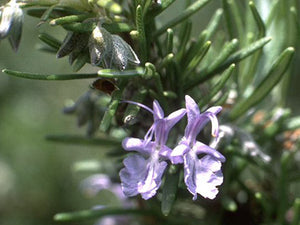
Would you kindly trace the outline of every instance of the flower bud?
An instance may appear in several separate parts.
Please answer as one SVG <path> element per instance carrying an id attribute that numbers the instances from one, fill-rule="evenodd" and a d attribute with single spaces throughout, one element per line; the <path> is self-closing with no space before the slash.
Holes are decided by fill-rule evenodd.
<path id="1" fill-rule="evenodd" d="M 79 55 L 82 51 L 84 51 L 88 44 L 89 35 L 86 33 L 82 33 L 68 32 L 68 33 L 63 42 L 57 53 L 57 58 L 61 58 L 67 55 L 69 55 L 69 63 L 72 65 L 75 60 Z"/>
<path id="2" fill-rule="evenodd" d="M 1 18 L 0 23 L 0 39 L 4 39 L 4 38 L 8 37 L 11 45 L 14 51 L 17 51 L 18 49 L 21 37 L 23 20 L 23 12 L 22 10 L 16 2 L 15 0 L 14 1 L 10 1 L 7 5 L 2 8 L 0 14 Z"/>
<path id="3" fill-rule="evenodd" d="M 104 62 L 107 66 L 110 65 L 111 58 L 113 45 L 112 42 L 112 35 L 106 30 L 98 25 L 93 31 L 89 41 L 89 47 L 91 63 L 92 65 L 97 66 L 104 60 Z"/>
<path id="4" fill-rule="evenodd" d="M 140 62 L 137 56 L 131 47 L 131 46 L 126 43 L 122 38 L 117 35 L 112 35 L 106 30 L 99 25 L 93 30 L 93 31 L 89 41 L 89 47 L 91 63 L 93 65 L 98 66 L 103 62 L 103 67 L 107 68 L 111 68 L 116 67 L 120 70 L 124 70 L 127 67 L 128 61 L 133 64 L 139 64 Z"/>

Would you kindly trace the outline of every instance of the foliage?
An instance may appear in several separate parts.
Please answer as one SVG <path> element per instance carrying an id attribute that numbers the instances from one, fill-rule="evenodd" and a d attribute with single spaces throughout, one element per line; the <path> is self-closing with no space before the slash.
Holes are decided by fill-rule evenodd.
<path id="1" fill-rule="evenodd" d="M 210 200 L 203 198 L 193 201 L 183 182 L 183 166 L 169 163 L 163 177 L 162 184 L 156 196 L 146 201 L 137 196 L 124 201 L 135 203 L 128 207 L 125 203 L 113 208 L 107 207 L 88 209 L 76 208 L 83 211 L 55 214 L 54 221 L 83 221 L 111 216 L 116 219 L 121 215 L 131 215 L 124 220 L 131 225 L 133 217 L 137 224 L 299 224 L 300 205 L 299 192 L 293 192 L 293 186 L 299 183 L 299 116 L 294 116 L 286 106 L 287 94 L 292 73 L 291 64 L 298 43 L 296 37 L 300 31 L 298 14 L 299 6 L 297 1 L 280 0 L 263 2 L 222 0 L 221 7 L 217 9 L 204 30 L 199 31 L 192 15 L 200 13 L 210 4 L 211 0 L 184 1 L 184 10 L 159 24 L 161 15 L 168 11 L 175 0 L 137 0 L 133 1 L 93 0 L 49 0 L 19 1 L 11 1 L 1 7 L 0 39 L 8 37 L 14 50 L 18 49 L 23 20 L 20 8 L 29 15 L 40 19 L 39 27 L 47 23 L 51 26 L 61 26 L 67 33 L 64 40 L 58 40 L 53 32 L 41 33 L 39 37 L 44 44 L 43 50 L 53 54 L 58 58 L 69 56 L 69 62 L 75 72 L 71 74 L 41 74 L 4 68 L 3 72 L 9 75 L 30 79 L 49 80 L 93 79 L 89 89 L 76 103 L 65 108 L 63 112 L 76 114 L 79 127 L 88 123 L 86 136 L 58 135 L 49 135 L 46 139 L 58 143 L 104 146 L 110 146 L 113 150 L 100 162 L 109 160 L 109 164 L 118 168 L 102 168 L 97 172 L 107 174 L 113 183 L 120 183 L 117 171 L 123 167 L 121 161 L 127 153 L 120 146 L 126 136 L 143 137 L 151 125 L 152 117 L 140 107 L 152 105 L 153 100 L 157 100 L 167 115 L 185 106 L 185 95 L 191 95 L 203 112 L 215 105 L 223 106 L 223 110 L 220 116 L 219 142 L 214 145 L 226 158 L 223 168 L 224 182 L 216 199 Z M 183 136 L 185 124 L 182 120 L 170 133 L 167 144 L 174 147 Z M 97 67 L 98 73 L 78 73 L 89 64 Z M 206 129 L 198 135 L 207 145 L 211 141 Z M 193 32 L 199 33 L 194 37 Z M 140 104 L 127 104 L 134 102 Z"/>

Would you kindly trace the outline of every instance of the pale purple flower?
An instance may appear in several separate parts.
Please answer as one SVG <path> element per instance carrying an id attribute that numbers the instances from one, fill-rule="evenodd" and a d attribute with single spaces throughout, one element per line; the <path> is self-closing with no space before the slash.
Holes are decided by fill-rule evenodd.
<path id="1" fill-rule="evenodd" d="M 126 196 L 133 196 L 141 194 L 142 198 L 146 200 L 154 196 L 161 183 L 162 176 L 167 165 L 165 160 L 169 159 L 172 150 L 166 145 L 168 135 L 172 127 L 185 115 L 186 111 L 184 108 L 171 113 L 168 117 L 164 117 L 164 113 L 156 99 L 153 103 L 153 110 L 141 104 L 127 101 L 130 103 L 136 104 L 146 109 L 152 113 L 154 118 L 154 122 L 143 139 L 133 138 L 125 138 L 122 144 L 123 148 L 128 151 L 136 151 L 140 154 L 134 154 L 127 157 L 124 161 L 125 168 L 123 168 L 120 172 L 121 183 L 123 191 Z"/>
<path id="2" fill-rule="evenodd" d="M 219 128 L 216 114 L 220 112 L 222 108 L 219 106 L 212 107 L 203 113 L 200 113 L 198 106 L 190 96 L 185 96 L 186 104 L 186 109 L 188 121 L 185 131 L 185 135 L 179 143 L 171 153 L 171 160 L 173 164 L 184 163 L 184 178 L 187 188 L 193 195 L 193 200 L 197 200 L 197 194 L 199 194 L 206 198 L 214 199 L 218 192 L 217 186 L 223 183 L 223 175 L 221 169 L 221 162 L 225 162 L 225 157 L 216 150 L 196 140 L 197 136 L 207 123 L 211 120 L 212 126 L 212 136 L 217 138 Z M 198 155 L 204 155 L 201 159 Z"/>

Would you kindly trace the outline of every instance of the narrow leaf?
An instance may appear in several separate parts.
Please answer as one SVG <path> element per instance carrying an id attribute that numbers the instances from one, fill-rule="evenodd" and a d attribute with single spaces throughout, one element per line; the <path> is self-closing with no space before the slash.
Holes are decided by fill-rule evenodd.
<path id="1" fill-rule="evenodd" d="M 191 16 L 207 4 L 210 0 L 198 0 L 195 2 L 183 11 L 180 15 L 176 17 L 160 28 L 154 33 L 154 36 L 158 36 L 162 34 L 169 28 L 171 28 L 176 25 L 182 22 Z"/>
<path id="2" fill-rule="evenodd" d="M 233 39 L 233 40 L 226 44 L 221 51 L 214 61 L 209 65 L 207 69 L 207 73 L 211 73 L 211 72 L 216 70 L 227 58 L 237 49 L 238 45 L 238 41 L 237 39 Z"/>
<path id="3" fill-rule="evenodd" d="M 147 56 L 147 44 L 144 25 L 143 11 L 141 5 L 138 5 L 136 9 L 136 25 L 138 33 L 138 38 L 140 45 L 141 56 L 141 60 L 142 64 L 145 63 Z"/>
<path id="4" fill-rule="evenodd" d="M 108 10 L 113 13 L 118 14 L 120 14 L 122 11 L 122 7 L 117 3 L 112 0 L 98 0 L 97 3 L 97 5 Z"/>
<path id="5" fill-rule="evenodd" d="M 60 47 L 62 43 L 60 41 L 53 37 L 45 33 L 40 33 L 42 34 L 38 34 L 40 35 L 38 36 L 40 40 L 47 44 L 49 46 L 57 51 Z"/>
<path id="6" fill-rule="evenodd" d="M 134 70 L 123 70 L 123 71 L 111 69 L 103 69 L 98 71 L 98 75 L 101 77 L 110 78 L 129 78 L 137 76 L 141 76 L 145 74 L 145 69 L 141 67 L 139 67 Z"/>
<path id="7" fill-rule="evenodd" d="M 231 39 L 236 38 L 237 38 L 241 39 L 243 36 L 243 28 L 242 19 L 237 5 L 238 3 L 238 1 L 226 0 L 224 0 L 222 1 L 226 23 L 229 35 Z"/>
<path id="8" fill-rule="evenodd" d="M 43 14 L 41 17 L 40 22 L 39 24 L 43 23 L 48 20 L 52 12 L 56 6 L 57 5 L 53 5 L 48 8 L 47 9 Z"/>
<path id="9" fill-rule="evenodd" d="M 64 16 L 71 15 L 82 14 L 82 12 L 81 12 L 69 7 L 57 6 L 57 4 L 55 8 L 54 8 L 49 16 L 49 18 L 61 17 Z M 26 10 L 27 14 L 34 17 L 38 17 L 38 18 L 42 17 L 45 12 L 46 12 L 49 7 L 42 7 L 38 8 L 34 8 L 28 9 Z"/>
<path id="10" fill-rule="evenodd" d="M 54 216 L 54 220 L 63 222 L 68 221 L 74 221 L 78 222 L 79 221 L 83 221 L 98 218 L 109 215 L 137 215 L 154 215 L 154 212 L 147 210 L 130 209 L 116 208 L 105 208 L 101 209 L 97 209 L 85 210 L 75 212 L 67 213 L 59 213 Z"/>
<path id="11" fill-rule="evenodd" d="M 256 88 L 255 88 L 253 93 L 246 99 L 242 100 L 235 105 L 230 114 L 230 119 L 232 120 L 236 119 L 243 114 L 249 109 L 256 104 L 262 100 L 277 84 L 280 81 L 288 67 L 291 61 L 292 57 L 294 53 L 294 48 L 290 47 L 289 47 L 281 53 L 281 54 L 276 60 L 269 71 L 266 76 Z"/>
<path id="12" fill-rule="evenodd" d="M 237 39 L 233 39 L 231 42 L 227 43 L 219 54 L 214 61 L 205 68 L 203 70 L 201 74 L 203 75 L 201 76 L 197 75 L 199 74 L 195 74 L 195 75 L 190 77 L 188 81 L 188 85 L 192 85 L 199 82 L 196 82 L 201 79 L 199 78 L 205 79 L 205 75 L 206 76 L 212 73 L 217 70 L 218 67 L 223 64 L 236 49 L 238 46 L 238 41 Z"/>
<path id="13" fill-rule="evenodd" d="M 80 79 L 97 78 L 98 76 L 98 74 L 91 73 L 87 74 L 46 74 L 32 73 L 17 71 L 15 71 L 7 69 L 3 69 L 2 72 L 7 74 L 10 75 L 14 76 L 28 79 L 43 80 L 65 80 Z"/>
<path id="14" fill-rule="evenodd" d="M 72 68 L 74 72 L 76 72 L 80 70 L 88 61 L 89 60 L 89 56 L 87 52 L 81 52 L 74 63 Z"/>
<path id="15" fill-rule="evenodd" d="M 116 34 L 124 32 L 129 32 L 133 29 L 130 25 L 126 23 L 121 23 L 122 22 L 118 23 L 106 23 L 102 24 L 103 28 L 104 28 L 108 31 L 113 34 Z"/>
<path id="16" fill-rule="evenodd" d="M 113 147 L 120 146 L 121 144 L 121 142 L 117 140 L 112 139 L 108 137 L 98 138 L 91 138 L 83 136 L 73 135 L 48 135 L 47 137 L 46 135 L 46 140 L 50 141 L 55 142 L 66 144 L 81 145 L 89 145 Z"/>
<path id="17" fill-rule="evenodd" d="M 184 56 L 185 60 L 186 61 L 182 61 L 182 67 L 185 68 L 186 68 L 188 64 L 190 64 L 192 60 L 197 58 L 197 54 L 199 56 L 200 53 L 203 46 L 208 43 L 207 38 L 207 30 L 204 30 L 199 36 L 196 41 L 191 41 L 190 45 Z M 209 43 L 211 43 L 210 40 Z M 205 42 L 206 40 L 206 43 Z"/>
<path id="18" fill-rule="evenodd" d="M 168 30 L 167 28 L 167 45 L 166 43 L 167 49 L 167 53 L 172 53 L 173 51 L 173 38 L 174 34 L 173 30 L 169 28 Z"/>
<path id="19" fill-rule="evenodd" d="M 171 211 L 171 210 L 176 198 L 176 195 L 178 187 L 179 177 L 180 175 L 177 168 L 175 166 L 171 165 L 166 175 L 166 178 L 163 189 L 162 198 L 161 210 L 163 215 L 166 216 L 168 216 Z"/>
<path id="20" fill-rule="evenodd" d="M 211 43 L 210 41 L 207 41 L 202 47 L 198 49 L 198 53 L 197 51 L 194 56 L 190 61 L 190 62 L 187 67 L 186 71 L 184 72 L 184 76 L 189 76 L 190 73 L 195 70 L 198 65 L 199 65 L 202 60 L 206 55 L 209 49 L 210 49 Z"/>
<path id="21" fill-rule="evenodd" d="M 69 23 L 78 22 L 82 21 L 86 19 L 95 16 L 92 14 L 81 14 L 77 15 L 73 15 L 57 18 L 50 21 L 49 24 L 53 26 L 58 25 L 66 24 Z"/>
<path id="22" fill-rule="evenodd" d="M 117 90 L 113 92 L 113 94 L 112 99 L 102 119 L 100 126 L 100 130 L 105 131 L 103 132 L 107 131 L 110 126 L 110 125 L 118 107 L 119 103 L 121 99 L 122 94 L 120 90 Z"/>
<path id="23" fill-rule="evenodd" d="M 258 12 L 256 7 L 253 1 L 251 1 L 249 2 L 249 6 L 251 10 L 251 11 L 256 23 L 259 33 L 258 32 L 258 37 L 261 38 L 265 36 L 266 31 L 264 23 Z"/>
<path id="24" fill-rule="evenodd" d="M 83 33 L 87 32 L 91 32 L 95 29 L 96 25 L 96 23 L 92 22 L 80 23 L 75 22 L 73 23 L 63 24 L 63 27 L 67 30 L 75 32 Z M 109 32 L 113 34 L 117 33 L 126 32 L 130 32 L 132 29 L 132 27 L 125 23 L 113 23 L 107 24 L 109 23 L 103 23 L 102 26 L 104 28 Z"/>
<path id="25" fill-rule="evenodd" d="M 96 23 L 92 22 L 84 23 L 77 22 L 73 23 L 65 24 L 62 25 L 66 30 L 80 33 L 92 32 L 96 26 Z"/>
<path id="26" fill-rule="evenodd" d="M 192 82 L 187 83 L 185 86 L 185 90 L 189 89 L 209 79 L 214 75 L 220 72 L 221 72 L 233 63 L 235 64 L 239 62 L 245 58 L 251 55 L 260 49 L 270 41 L 271 41 L 271 37 L 265 37 L 240 50 L 233 54 L 216 68 L 215 69 L 211 71 L 207 71 L 207 68 L 202 70 L 201 73 L 203 75 L 194 78 Z"/>
<path id="27" fill-rule="evenodd" d="M 229 79 L 233 72 L 235 68 L 235 64 L 231 64 L 229 68 L 225 70 L 223 74 L 221 76 L 218 82 L 214 85 L 213 86 L 212 90 L 210 91 L 208 95 L 204 96 L 203 100 L 202 98 L 201 100 L 198 105 L 199 105 L 199 108 L 201 108 L 209 103 L 214 96 L 224 87 L 228 79 Z"/>
<path id="28" fill-rule="evenodd" d="M 178 51 L 176 55 L 176 57 L 178 60 L 179 61 L 183 60 L 185 63 L 185 58 L 183 58 L 183 56 L 185 52 L 187 44 L 190 39 L 192 28 L 192 22 L 188 20 L 189 21 L 187 21 L 181 25 L 180 29 L 179 38 L 179 46 Z M 181 63 L 182 65 L 182 62 Z"/>
<path id="29" fill-rule="evenodd" d="M 216 31 L 221 21 L 221 19 L 223 15 L 223 9 L 218 9 L 213 16 L 208 25 L 206 29 L 205 28 L 206 32 L 206 39 L 204 40 L 209 40 L 214 34 Z"/>

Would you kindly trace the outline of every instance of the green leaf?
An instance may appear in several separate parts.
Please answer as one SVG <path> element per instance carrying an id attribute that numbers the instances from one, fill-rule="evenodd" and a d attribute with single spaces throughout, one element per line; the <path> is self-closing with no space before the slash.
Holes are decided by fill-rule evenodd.
<path id="1" fill-rule="evenodd" d="M 224 61 L 213 70 L 209 71 L 208 68 L 204 68 L 201 72 L 201 76 L 194 77 L 192 81 L 185 84 L 185 90 L 187 90 L 209 79 L 214 75 L 221 72 L 227 68 L 233 63 L 235 64 L 247 57 L 251 55 L 260 49 L 270 41 L 272 39 L 269 37 L 265 37 L 240 50 L 233 54 Z"/>
<path id="2" fill-rule="evenodd" d="M 161 209 L 162 213 L 164 216 L 168 216 L 171 211 L 171 210 L 176 198 L 176 195 L 178 187 L 179 177 L 180 175 L 177 167 L 173 165 L 171 165 L 168 170 L 164 184 L 163 188 L 162 199 Z"/>
<path id="3" fill-rule="evenodd" d="M 201 74 L 203 75 L 201 76 L 200 76 L 197 74 L 190 76 L 188 81 L 187 86 L 194 85 L 194 86 L 199 84 L 198 83 L 201 78 L 204 79 L 205 79 L 205 75 L 206 76 L 213 73 L 213 71 L 216 71 L 219 66 L 223 64 L 226 59 L 235 51 L 238 46 L 238 41 L 237 39 L 233 39 L 231 42 L 227 43 L 219 54 L 214 61 L 205 68 L 203 70 Z"/>
<path id="4" fill-rule="evenodd" d="M 77 58 L 74 64 L 73 65 L 73 71 L 76 72 L 80 70 L 88 61 L 89 60 L 89 56 L 87 52 L 81 52 Z"/>
<path id="5" fill-rule="evenodd" d="M 162 61 L 158 67 L 159 72 L 162 68 L 163 68 L 167 66 L 172 62 L 173 62 L 175 57 L 173 53 L 170 53 L 164 57 Z"/>
<path id="6" fill-rule="evenodd" d="M 266 20 L 266 24 L 265 22 L 267 28 L 270 28 L 270 26 L 274 20 L 274 17 L 275 19 L 278 15 L 277 12 L 279 11 L 277 11 L 279 7 L 279 2 L 282 2 L 279 0 L 273 0 L 272 2 L 268 16 Z"/>
<path id="7" fill-rule="evenodd" d="M 181 14 L 174 18 L 166 24 L 164 25 L 156 31 L 153 35 L 154 36 L 158 36 L 162 34 L 169 28 L 171 28 L 176 25 L 182 22 L 191 16 L 207 4 L 210 0 L 198 0 L 195 2 L 183 11 Z"/>
<path id="8" fill-rule="evenodd" d="M 204 40 L 209 40 L 214 34 L 216 31 L 221 21 L 221 19 L 223 15 L 223 9 L 218 9 L 213 16 L 208 25 L 206 29 L 205 28 L 206 32 L 206 39 Z"/>
<path id="9" fill-rule="evenodd" d="M 224 71 L 224 72 L 221 76 L 218 82 L 214 85 L 213 86 L 212 90 L 210 91 L 208 95 L 204 96 L 204 98 L 202 98 L 198 105 L 199 105 L 199 108 L 201 108 L 209 103 L 214 96 L 224 87 L 228 79 L 229 79 L 233 72 L 235 68 L 235 64 L 231 64 L 229 68 Z"/>
<path id="10" fill-rule="evenodd" d="M 134 70 L 126 70 L 122 71 L 113 69 L 102 69 L 98 71 L 98 75 L 101 77 L 108 78 L 129 78 L 137 76 L 143 76 L 145 73 L 145 69 L 141 67 L 139 67 Z"/>
<path id="11" fill-rule="evenodd" d="M 191 62 L 194 59 L 198 58 L 200 53 L 203 46 L 204 45 L 208 43 L 208 41 L 205 42 L 206 39 L 207 41 L 207 32 L 205 29 L 199 36 L 196 41 L 194 41 L 192 40 L 189 47 L 185 53 L 184 58 L 186 60 L 182 60 L 181 64 L 182 66 L 182 68 L 187 68 L 187 67 Z M 209 43 L 211 43 L 210 40 Z"/>
<path id="12" fill-rule="evenodd" d="M 48 7 L 43 14 L 40 19 L 40 23 L 39 24 L 43 23 L 49 19 L 52 13 L 52 12 L 56 6 L 57 5 L 53 5 L 49 7 Z"/>
<path id="13" fill-rule="evenodd" d="M 107 131 L 110 126 L 111 123 L 113 118 L 116 113 L 119 103 L 121 99 L 122 93 L 120 90 L 117 90 L 113 92 L 113 95 L 110 103 L 102 119 L 100 126 L 100 130 L 105 132 L 106 131 Z"/>
<path id="14" fill-rule="evenodd" d="M 95 28 L 96 27 L 96 23 L 92 22 L 83 23 L 77 22 L 73 22 L 75 23 L 64 24 L 62 25 L 66 30 L 80 33 L 92 32 Z"/>
<path id="15" fill-rule="evenodd" d="M 120 146 L 121 144 L 121 142 L 117 140 L 112 139 L 108 137 L 90 138 L 85 136 L 73 135 L 48 135 L 47 137 L 46 135 L 46 140 L 50 141 L 55 142 L 66 144 L 81 145 L 89 145 L 102 146 L 113 147 Z"/>
<path id="16" fill-rule="evenodd" d="M 185 61 L 187 59 L 183 58 L 184 52 L 185 54 L 186 47 L 190 39 L 192 28 L 192 22 L 188 20 L 189 21 L 184 22 L 180 27 L 179 40 L 179 44 L 180 42 L 178 49 L 176 56 L 176 57 L 178 60 L 179 61 Z M 182 65 L 182 62 L 181 63 Z"/>
<path id="17" fill-rule="evenodd" d="M 156 67 L 151 63 L 147 62 L 145 64 L 145 74 L 143 75 L 144 79 L 149 79 L 155 76 L 156 71 Z"/>
<path id="18" fill-rule="evenodd" d="M 32 73 L 17 71 L 15 71 L 7 69 L 3 69 L 2 72 L 7 74 L 10 75 L 14 76 L 28 79 L 43 80 L 65 80 L 80 79 L 97 78 L 98 76 L 98 74 L 91 73 L 87 74 L 46 74 Z"/>
<path id="19" fill-rule="evenodd" d="M 97 5 L 108 10 L 109 11 L 116 14 L 120 14 L 122 11 L 122 7 L 117 3 L 112 0 L 98 0 L 97 3 Z"/>
<path id="20" fill-rule="evenodd" d="M 81 33 L 91 32 L 95 29 L 96 25 L 96 23 L 91 21 L 91 22 L 82 23 L 78 22 L 77 24 L 77 22 L 65 24 L 62 25 L 65 29 L 71 31 Z M 104 28 L 110 33 L 114 34 L 124 32 L 130 32 L 132 29 L 132 27 L 125 23 L 103 23 L 102 26 Z"/>
<path id="21" fill-rule="evenodd" d="M 140 44 L 141 58 L 141 63 L 144 64 L 147 58 L 147 42 L 146 38 L 144 25 L 143 10 L 141 6 L 142 5 L 138 5 L 136 9 L 136 25 L 138 33 L 138 39 Z"/>
<path id="22" fill-rule="evenodd" d="M 257 10 L 255 5 L 253 1 L 251 1 L 250 0 L 249 5 L 250 8 L 256 23 L 259 33 L 258 32 L 258 37 L 261 38 L 265 36 L 266 30 L 264 23 Z"/>
<path id="23" fill-rule="evenodd" d="M 226 44 L 225 45 L 221 51 L 215 59 L 207 68 L 207 72 L 208 74 L 217 69 L 230 55 L 237 49 L 238 45 L 238 41 L 237 39 L 233 39 L 233 40 Z"/>
<path id="24" fill-rule="evenodd" d="M 225 104 L 229 96 L 230 91 L 226 91 L 221 97 L 214 102 L 214 105 L 218 105 L 221 106 Z"/>
<path id="25" fill-rule="evenodd" d="M 187 66 L 187 68 L 184 73 L 184 76 L 189 76 L 198 66 L 202 60 L 206 55 L 209 49 L 210 49 L 211 43 L 212 42 L 208 41 L 200 48 L 198 48 L 198 50 L 195 54 L 193 58 L 188 62 L 190 62 Z"/>
<path id="26" fill-rule="evenodd" d="M 59 49 L 62 43 L 58 40 L 52 36 L 45 33 L 40 33 L 42 34 L 38 34 L 40 35 L 38 36 L 40 40 L 47 44 L 47 45 L 56 50 L 60 50 Z"/>
<path id="27" fill-rule="evenodd" d="M 82 12 L 75 10 L 71 8 L 60 6 L 56 6 L 52 11 L 50 15 L 49 14 L 49 18 L 52 18 L 66 16 L 71 15 L 82 14 Z M 39 7 L 41 8 L 37 8 L 27 9 L 26 11 L 29 16 L 38 17 L 38 18 L 42 17 L 45 12 L 46 12 L 49 7 Z"/>
<path id="28" fill-rule="evenodd" d="M 124 32 L 129 32 L 133 29 L 130 25 L 126 23 L 121 23 L 122 22 L 118 23 L 106 23 L 102 24 L 103 28 L 104 28 L 108 31 L 113 34 L 116 34 Z"/>
<path id="29" fill-rule="evenodd" d="M 174 43 L 173 40 L 174 34 L 173 30 L 169 28 L 168 30 L 167 28 L 167 45 L 166 43 L 167 49 L 167 53 L 172 53 L 173 51 L 173 47 Z"/>
<path id="30" fill-rule="evenodd" d="M 289 47 L 282 52 L 280 56 L 276 59 L 274 63 L 265 77 L 256 88 L 255 88 L 253 93 L 247 98 L 242 100 L 236 104 L 230 113 L 230 119 L 233 120 L 237 119 L 238 117 L 242 115 L 249 109 L 253 106 L 261 101 L 277 84 L 281 79 L 288 68 L 295 50 L 291 47 Z"/>
<path id="31" fill-rule="evenodd" d="M 241 17 L 239 6 L 238 8 L 239 1 L 229 0 L 223 0 L 222 2 L 225 16 L 226 22 L 227 27 L 229 35 L 231 39 L 236 38 L 242 39 L 244 35 L 244 31 L 242 21 L 242 15 Z"/>
<path id="32" fill-rule="evenodd" d="M 93 14 L 81 14 L 77 15 L 73 15 L 61 17 L 54 19 L 49 22 L 49 24 L 53 26 L 58 25 L 66 24 L 68 23 L 79 22 L 91 17 L 96 16 Z"/>
<path id="33" fill-rule="evenodd" d="M 149 210 L 129 209 L 118 208 L 106 207 L 108 208 L 98 209 L 84 210 L 75 212 L 67 213 L 59 213 L 54 216 L 54 220 L 57 221 L 63 222 L 70 221 L 77 221 L 75 222 L 99 218 L 109 215 L 151 215 L 155 215 L 155 213 L 154 212 Z"/>

